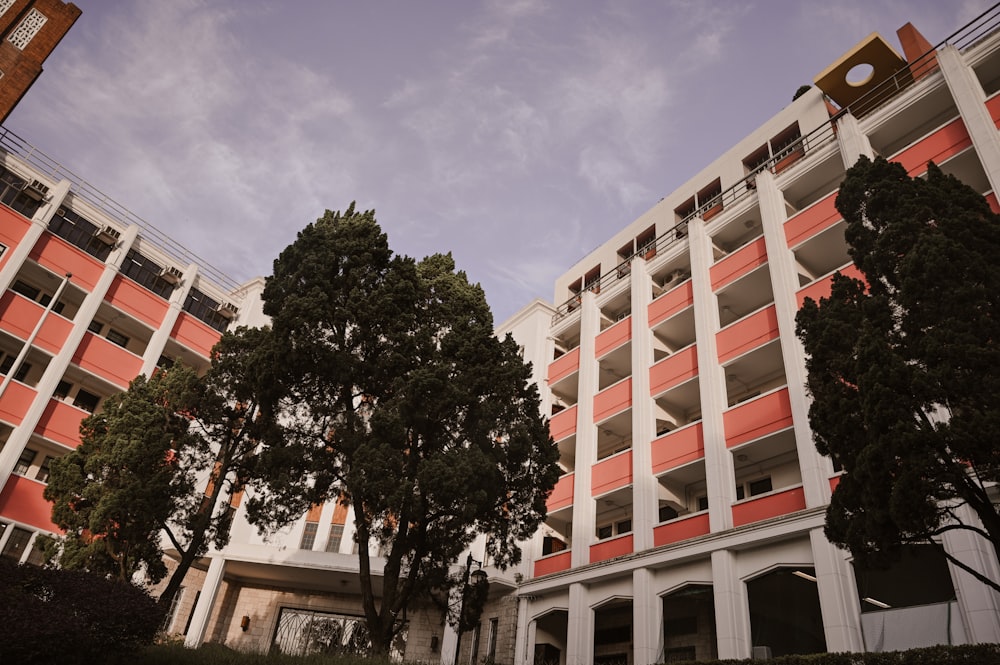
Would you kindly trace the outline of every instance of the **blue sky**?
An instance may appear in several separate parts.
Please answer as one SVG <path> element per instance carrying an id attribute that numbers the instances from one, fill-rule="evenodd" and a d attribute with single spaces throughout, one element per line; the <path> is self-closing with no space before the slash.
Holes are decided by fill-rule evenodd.
<path id="1" fill-rule="evenodd" d="M 328 209 L 373 208 L 395 251 L 418 257 L 451 250 L 460 268 L 484 287 L 498 324 L 536 296 L 551 301 L 554 278 L 791 101 L 794 91 L 872 31 L 896 45 L 895 30 L 909 20 L 934 44 L 988 7 L 988 0 L 744 0 L 522 0 L 494 1 L 202 0 L 74 0 L 84 13 L 45 66 L 45 72 L 6 123 L 10 129 L 238 281 L 270 273 L 272 261 L 301 228 Z"/>

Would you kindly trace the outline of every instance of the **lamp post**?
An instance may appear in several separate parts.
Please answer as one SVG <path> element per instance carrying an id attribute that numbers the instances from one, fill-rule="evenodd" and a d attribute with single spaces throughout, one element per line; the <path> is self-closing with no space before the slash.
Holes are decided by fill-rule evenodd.
<path id="1" fill-rule="evenodd" d="M 454 662 L 453 665 L 458 665 L 459 661 L 462 636 L 464 629 L 464 625 L 467 601 L 469 594 L 471 570 L 472 563 L 475 563 L 478 567 L 475 575 L 477 578 L 481 576 L 486 578 L 486 573 L 482 569 L 482 562 L 475 560 L 470 552 L 467 556 L 466 565 L 463 577 L 460 606 L 456 628 L 457 637 L 456 638 Z M 479 588 L 479 581 L 475 586 Z"/>

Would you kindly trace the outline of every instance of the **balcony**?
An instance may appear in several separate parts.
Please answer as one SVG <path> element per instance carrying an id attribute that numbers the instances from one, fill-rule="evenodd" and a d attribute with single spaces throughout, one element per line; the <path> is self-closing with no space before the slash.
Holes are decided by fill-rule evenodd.
<path id="1" fill-rule="evenodd" d="M 778 337 L 778 326 L 774 304 L 765 308 L 745 317 L 721 330 L 716 336 L 719 363 L 723 363 L 734 358 Z"/>
<path id="2" fill-rule="evenodd" d="M 206 358 L 210 358 L 212 349 L 221 337 L 221 333 L 187 313 L 181 311 L 170 335 L 179 343 Z"/>
<path id="3" fill-rule="evenodd" d="M 654 396 L 660 394 L 681 383 L 696 376 L 698 372 L 697 348 L 694 344 L 659 361 L 650 368 L 650 394 Z"/>
<path id="4" fill-rule="evenodd" d="M 91 414 L 86 411 L 58 399 L 50 399 L 35 429 L 36 433 L 64 446 L 74 449 L 81 444 L 79 429 L 81 421 Z"/>
<path id="5" fill-rule="evenodd" d="M 704 457 L 704 442 L 703 427 L 701 422 L 697 422 L 690 425 L 677 429 L 655 439 L 651 444 L 652 472 L 656 474 L 675 468 Z"/>
<path id="6" fill-rule="evenodd" d="M 631 485 L 632 481 L 632 450 L 626 450 L 597 462 L 592 468 L 592 496 L 598 496 L 610 491 Z"/>
<path id="7" fill-rule="evenodd" d="M 561 509 L 572 505 L 574 496 L 574 486 L 575 474 L 568 473 L 560 477 L 552 491 L 549 495 L 546 502 L 547 512 L 551 513 Z"/>
<path id="8" fill-rule="evenodd" d="M 142 358 L 99 336 L 87 332 L 72 359 L 76 365 L 113 383 L 124 388 L 128 386 L 129 382 L 137 376 L 142 366 Z"/>
<path id="9" fill-rule="evenodd" d="M 140 286 L 136 283 L 118 274 L 114 280 L 104 299 L 119 310 L 126 313 L 153 328 L 157 328 L 162 321 L 168 309 L 168 303 L 148 290 Z"/>
<path id="10" fill-rule="evenodd" d="M 740 526 L 779 516 L 793 513 L 805 509 L 804 489 L 798 486 L 763 495 L 739 502 L 732 506 L 733 526 Z"/>
<path id="11" fill-rule="evenodd" d="M 595 395 L 594 400 L 594 422 L 598 423 L 630 407 L 632 396 L 632 378 L 626 378 Z"/>
<path id="12" fill-rule="evenodd" d="M 793 425 L 787 387 L 778 389 L 736 406 L 723 413 L 723 419 L 727 447 L 732 447 L 748 442 Z"/>
<path id="13" fill-rule="evenodd" d="M 595 341 L 595 357 L 600 357 L 631 340 L 631 317 L 627 316 L 623 319 L 618 321 L 610 327 L 598 334 Z"/>
<path id="14" fill-rule="evenodd" d="M 806 298 L 811 298 L 818 303 L 821 298 L 829 297 L 832 287 L 833 273 L 820 279 L 805 287 L 797 292 L 797 302 L 800 309 L 804 303 Z M 849 264 L 838 271 L 846 276 L 864 281 L 863 273 L 853 264 Z"/>
<path id="15" fill-rule="evenodd" d="M 833 225 L 842 218 L 835 206 L 838 191 L 833 192 L 805 209 L 797 213 L 785 222 L 784 229 L 788 246 L 793 247 L 810 238 Z"/>
<path id="16" fill-rule="evenodd" d="M 0 515 L 7 519 L 23 523 L 46 531 L 59 532 L 58 527 L 51 520 L 52 504 L 45 500 L 42 494 L 46 484 L 11 473 L 0 495 Z"/>
<path id="17" fill-rule="evenodd" d="M 44 233 L 28 256 L 39 264 L 57 275 L 72 273 L 72 282 L 89 291 L 93 290 L 104 270 L 104 264 L 85 252 L 71 245 L 62 239 L 49 233 Z"/>
<path id="18" fill-rule="evenodd" d="M 653 535 L 654 546 L 661 546 L 708 534 L 710 530 L 708 512 L 702 512 L 677 518 L 654 527 Z"/>
<path id="19" fill-rule="evenodd" d="M 0 207 L 0 208 L 0 242 L 10 248 L 16 247 L 27 232 L 32 223 L 26 219 L 5 206 Z M 0 266 L 2 266 L 6 256 L 0 257 Z"/>
<path id="20" fill-rule="evenodd" d="M 36 396 L 36 391 L 29 387 L 17 381 L 10 381 L 0 399 L 0 419 L 16 426 L 20 424 Z"/>
<path id="21" fill-rule="evenodd" d="M 660 296 L 648 305 L 649 326 L 654 326 L 683 310 L 693 305 L 693 289 L 691 280 L 687 279 L 686 281 Z"/>
<path id="22" fill-rule="evenodd" d="M 539 577 L 545 575 L 570 569 L 571 565 L 571 550 L 565 550 L 560 552 L 535 560 L 534 565 L 534 577 Z"/>
<path id="23" fill-rule="evenodd" d="M 628 554 L 633 553 L 633 534 L 628 533 L 623 535 L 596 543 L 590 546 L 590 563 L 595 563 L 611 559 Z"/>
<path id="24" fill-rule="evenodd" d="M 550 386 L 579 370 L 580 352 L 579 346 L 562 355 L 549 364 L 547 380 Z"/>
<path id="25" fill-rule="evenodd" d="M 893 156 L 889 160 L 901 163 L 911 177 L 925 172 L 929 161 L 939 164 L 954 156 L 971 145 L 971 139 L 961 118 L 956 118 L 920 140 L 916 143 Z"/>
<path id="26" fill-rule="evenodd" d="M 575 405 L 552 416 L 549 422 L 551 437 L 557 442 L 566 437 L 575 434 L 577 421 L 577 408 Z"/>
<path id="27" fill-rule="evenodd" d="M 0 328 L 23 341 L 28 339 L 46 308 L 8 290 L 0 299 Z M 59 315 L 50 313 L 35 339 L 34 344 L 52 354 L 58 353 L 72 328 L 72 323 Z"/>
<path id="28" fill-rule="evenodd" d="M 767 257 L 764 237 L 743 246 L 743 247 L 714 264 L 710 269 L 710 277 L 713 289 L 717 291 L 767 262 Z"/>

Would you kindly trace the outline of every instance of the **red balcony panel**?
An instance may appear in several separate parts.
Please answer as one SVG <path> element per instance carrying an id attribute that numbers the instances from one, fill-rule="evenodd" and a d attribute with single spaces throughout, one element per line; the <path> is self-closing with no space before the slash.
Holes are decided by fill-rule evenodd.
<path id="1" fill-rule="evenodd" d="M 71 282 L 88 291 L 92 290 L 97 283 L 104 269 L 104 264 L 85 252 L 68 243 L 60 238 L 49 233 L 44 233 L 36 244 L 29 256 L 34 260 L 58 275 L 72 273 Z"/>
<path id="2" fill-rule="evenodd" d="M 676 519 L 664 524 L 654 527 L 654 546 L 659 546 L 677 542 L 708 534 L 710 530 L 708 512 L 693 515 Z"/>
<path id="3" fill-rule="evenodd" d="M 623 344 L 631 339 L 631 317 L 627 317 L 600 333 L 596 338 L 595 343 L 595 357 L 599 357 Z"/>
<path id="4" fill-rule="evenodd" d="M 829 478 L 829 483 L 831 492 L 835 491 L 840 482 L 842 476 L 840 475 Z"/>
<path id="5" fill-rule="evenodd" d="M 0 268 L 8 259 L 12 249 L 17 246 L 30 228 L 31 222 L 13 211 L 5 207 L 0 207 L 0 242 L 9 248 L 0 259 Z"/>
<path id="6" fill-rule="evenodd" d="M 939 164 L 970 146 L 971 142 L 968 132 L 961 118 L 956 119 L 894 156 L 889 160 L 901 163 L 911 176 L 919 175 L 925 172 L 929 161 Z"/>
<path id="7" fill-rule="evenodd" d="M 744 246 L 721 260 L 710 268 L 710 276 L 713 289 L 717 290 L 732 282 L 767 262 L 767 258 L 764 238 L 760 238 Z"/>
<path id="8" fill-rule="evenodd" d="M 696 345 L 692 345 L 659 361 L 650 368 L 650 395 L 656 395 L 697 375 L 698 371 L 697 350 Z"/>
<path id="9" fill-rule="evenodd" d="M 818 303 L 821 298 L 829 297 L 832 287 L 833 274 L 825 278 L 812 283 L 797 292 L 797 299 L 798 307 L 801 308 L 804 303 L 806 298 L 811 298 Z M 864 281 L 863 273 L 852 263 L 838 270 L 846 276 Z"/>
<path id="10" fill-rule="evenodd" d="M 985 195 L 986 200 L 992 212 L 996 214 L 1000 214 L 1000 203 L 995 193 L 991 192 Z"/>
<path id="11" fill-rule="evenodd" d="M 90 413 L 58 399 L 50 399 L 36 427 L 35 432 L 53 441 L 74 449 L 81 444 L 79 431 L 80 423 Z"/>
<path id="12" fill-rule="evenodd" d="M 775 306 L 771 305 L 730 325 L 718 333 L 716 337 L 718 353 L 720 363 L 725 362 L 765 343 L 778 337 L 778 327 Z"/>
<path id="13" fill-rule="evenodd" d="M 572 505 L 574 496 L 574 482 L 575 474 L 569 473 L 560 477 L 555 486 L 549 495 L 546 504 L 548 513 L 551 513 L 562 508 Z"/>
<path id="14" fill-rule="evenodd" d="M 534 561 L 534 577 L 539 577 L 545 575 L 570 569 L 571 565 L 571 552 L 567 550 Z"/>
<path id="15" fill-rule="evenodd" d="M 996 94 L 985 102 L 987 108 L 996 126 L 1000 129 L 1000 93 Z"/>
<path id="16" fill-rule="evenodd" d="M 733 505 L 733 526 L 739 526 L 802 510 L 806 507 L 803 488 L 800 486 Z"/>
<path id="17" fill-rule="evenodd" d="M 797 213 L 784 224 L 784 229 L 788 246 L 792 247 L 828 228 L 843 218 L 834 206 L 838 192 L 835 191 L 807 208 Z"/>
<path id="18" fill-rule="evenodd" d="M 594 423 L 599 422 L 631 406 L 632 386 L 632 378 L 627 378 L 609 387 L 594 396 Z"/>
<path id="19" fill-rule="evenodd" d="M 552 416 L 549 421 L 550 431 L 553 440 L 558 441 L 575 433 L 577 422 L 577 407 L 574 405 Z"/>
<path id="20" fill-rule="evenodd" d="M 0 419 L 14 425 L 19 425 L 30 407 L 36 395 L 36 391 L 29 387 L 16 381 L 11 381 L 4 392 L 0 397 Z"/>
<path id="21" fill-rule="evenodd" d="M 791 426 L 792 418 L 787 388 L 783 388 L 734 407 L 724 413 L 723 416 L 727 447 L 735 446 Z"/>
<path id="22" fill-rule="evenodd" d="M 154 328 L 158 327 L 165 315 L 168 308 L 167 302 L 134 282 L 118 274 L 114 280 L 106 295 L 105 299 L 117 308 Z"/>
<path id="23" fill-rule="evenodd" d="M 27 524 L 39 529 L 54 532 L 60 531 L 56 525 L 51 522 L 52 504 L 43 498 L 44 484 L 12 473 L 0 494 L 0 515 L 9 519 Z"/>
<path id="24" fill-rule="evenodd" d="M 675 314 L 685 309 L 693 304 L 693 296 L 692 281 L 688 280 L 675 288 L 659 297 L 648 306 L 648 315 L 650 327 L 655 325 Z"/>
<path id="25" fill-rule="evenodd" d="M 187 313 L 181 312 L 170 336 L 183 345 L 197 352 L 206 358 L 210 358 L 211 350 L 221 337 L 221 333 Z"/>
<path id="26" fill-rule="evenodd" d="M 27 340 L 45 310 L 42 306 L 8 291 L 0 299 L 0 328 L 23 340 Z M 72 322 L 50 311 L 34 342 L 38 346 L 53 354 L 58 352 L 72 328 Z"/>
<path id="27" fill-rule="evenodd" d="M 704 457 L 704 439 L 702 423 L 698 422 L 691 425 L 670 432 L 654 440 L 651 445 L 652 468 L 654 475 L 665 471 Z"/>
<path id="28" fill-rule="evenodd" d="M 131 380 L 137 376 L 142 366 L 142 359 L 134 354 L 102 337 L 87 332 L 72 359 L 75 364 L 84 369 L 100 376 L 126 389 Z"/>
<path id="29" fill-rule="evenodd" d="M 631 533 L 599 542 L 590 546 L 590 563 L 594 563 L 607 560 L 633 552 L 633 535 Z"/>
<path id="30" fill-rule="evenodd" d="M 632 481 L 632 450 L 622 452 L 598 462 L 592 468 L 592 496 L 596 496 L 612 490 L 630 485 Z"/>
<path id="31" fill-rule="evenodd" d="M 579 362 L 580 348 L 576 347 L 558 358 L 548 365 L 548 383 L 551 385 L 579 369 Z"/>

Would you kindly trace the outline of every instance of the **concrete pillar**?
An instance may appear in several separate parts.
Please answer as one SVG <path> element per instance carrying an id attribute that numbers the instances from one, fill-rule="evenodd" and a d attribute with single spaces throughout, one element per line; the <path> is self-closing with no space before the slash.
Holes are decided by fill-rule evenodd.
<path id="1" fill-rule="evenodd" d="M 595 538 L 596 505 L 592 498 L 592 468 L 597 459 L 597 443 L 593 404 L 598 385 L 598 366 L 595 356 L 595 339 L 600 330 L 600 317 L 595 295 L 589 291 L 584 291 L 581 301 L 580 359 L 574 480 L 574 499 L 572 532 L 571 563 L 572 567 L 590 564 L 589 549 Z"/>
<path id="2" fill-rule="evenodd" d="M 720 328 L 719 311 L 711 283 L 710 269 L 714 261 L 711 240 L 702 219 L 694 219 L 688 224 L 691 264 L 700 394 L 705 454 L 706 479 L 710 526 L 712 533 L 732 528 L 732 506 L 735 496 L 733 459 L 726 446 L 723 419 L 723 413 L 727 406 L 726 382 L 725 373 L 718 360 L 716 334 Z"/>
<path id="3" fill-rule="evenodd" d="M 183 305 L 198 274 L 198 266 L 192 263 L 188 266 L 178 287 L 174 289 L 168 302 L 168 307 L 160 324 L 151 337 L 143 356 L 143 361 L 140 373 L 147 376 L 151 375 L 161 357 L 182 309 Z"/>
<path id="4" fill-rule="evenodd" d="M 569 586 L 569 603 L 567 635 L 566 665 L 592 665 L 594 656 L 594 612 L 590 605 L 588 589 L 584 584 L 574 583 Z"/>
<path id="5" fill-rule="evenodd" d="M 960 568 L 949 562 L 949 566 L 955 588 L 958 604 L 970 643 L 1000 643 L 1000 594 Z M 1000 566 L 997 559 L 997 553 L 990 542 L 976 533 L 966 530 L 952 530 L 943 533 L 942 542 L 947 553 L 996 582 L 1000 582 Z M 973 510 L 964 504 L 953 510 L 963 523 L 981 528 L 981 523 Z"/>
<path id="6" fill-rule="evenodd" d="M 751 637 L 748 599 L 745 585 L 737 574 L 735 553 L 727 550 L 717 550 L 712 553 L 713 588 L 719 660 L 749 658 L 751 654 Z"/>
<path id="7" fill-rule="evenodd" d="M 632 430 L 632 474 L 633 478 L 632 521 L 634 551 L 639 552 L 653 547 L 653 528 L 658 521 L 658 513 L 656 481 L 652 475 L 651 442 L 655 436 L 655 417 L 649 384 L 649 370 L 653 361 L 652 337 L 648 322 L 648 306 L 652 299 L 651 280 L 646 270 L 646 261 L 637 257 L 633 260 L 630 275 L 631 300 Z"/>
<path id="8" fill-rule="evenodd" d="M 809 532 L 827 647 L 828 652 L 861 652 L 865 651 L 861 627 L 860 609 L 853 570 L 846 558 L 846 553 L 832 545 L 826 538 L 821 527 Z"/>
<path id="9" fill-rule="evenodd" d="M 534 620 L 529 621 L 530 601 L 526 596 L 517 598 L 518 606 L 515 634 L 514 665 L 532 665 L 533 648 L 535 641 L 536 624 Z"/>
<path id="10" fill-rule="evenodd" d="M 791 411 L 797 451 L 806 505 L 809 509 L 829 503 L 831 492 L 828 480 L 833 471 L 831 463 L 817 452 L 808 420 L 809 401 L 805 389 L 807 378 L 804 347 L 795 332 L 795 319 L 798 309 L 796 293 L 799 287 L 794 253 L 789 249 L 784 230 L 786 217 L 784 196 L 777 186 L 773 175 L 766 170 L 759 174 L 756 181 L 769 271 L 774 297 L 774 304 Z"/>
<path id="11" fill-rule="evenodd" d="M 851 168 L 862 155 L 870 159 L 874 159 L 875 154 L 868 138 L 861 130 L 857 120 L 853 115 L 846 113 L 837 122 L 837 140 L 845 170 Z"/>
<path id="12" fill-rule="evenodd" d="M 651 665 L 662 662 L 662 605 L 655 589 L 653 571 L 646 568 L 633 569 L 633 665 Z"/>
<path id="13" fill-rule="evenodd" d="M 186 647 L 196 648 L 204 642 L 212 609 L 214 605 L 224 577 L 226 562 L 223 556 L 216 554 L 211 560 L 197 603 L 194 607 L 188 632 L 184 643 Z"/>

